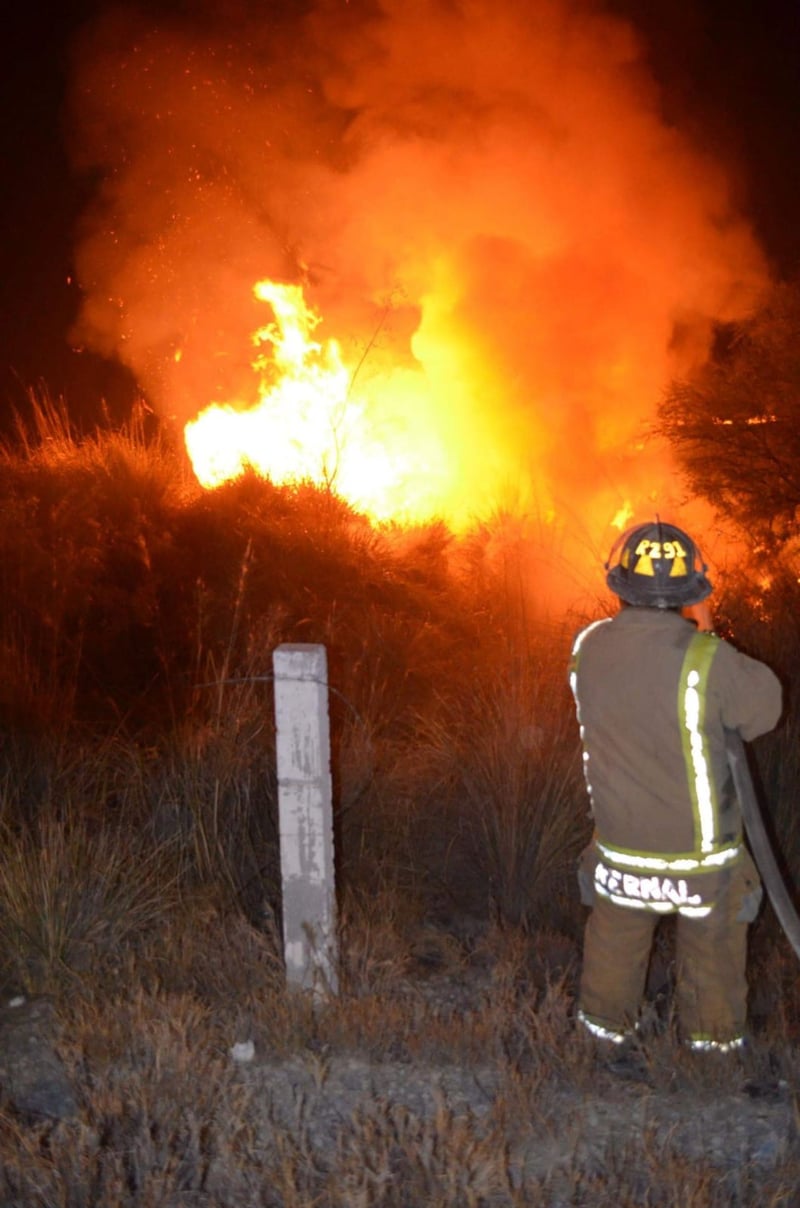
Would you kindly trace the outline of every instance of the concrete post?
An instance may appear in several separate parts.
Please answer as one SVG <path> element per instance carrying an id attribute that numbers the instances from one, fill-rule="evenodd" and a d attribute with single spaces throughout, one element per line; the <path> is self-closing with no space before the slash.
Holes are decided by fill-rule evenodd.
<path id="1" fill-rule="evenodd" d="M 338 991 L 334 860 L 326 649 L 320 644 L 282 644 L 273 651 L 280 844 L 283 897 L 282 905 L 284 950 L 288 985 L 324 995 Z"/>

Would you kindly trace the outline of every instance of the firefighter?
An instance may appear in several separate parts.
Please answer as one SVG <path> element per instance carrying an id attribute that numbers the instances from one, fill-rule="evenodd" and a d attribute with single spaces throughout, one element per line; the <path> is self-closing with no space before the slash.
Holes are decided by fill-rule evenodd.
<path id="1" fill-rule="evenodd" d="M 776 727 L 782 709 L 780 682 L 769 668 L 703 628 L 712 587 L 692 538 L 678 527 L 657 521 L 638 525 L 618 540 L 606 565 L 608 586 L 622 601 L 618 614 L 584 627 L 574 642 L 570 673 L 582 743 L 585 776 L 596 833 L 578 868 L 582 902 L 591 908 L 586 927 L 578 1018 L 593 1036 L 619 1045 L 634 1035 L 643 994 L 655 926 L 663 915 L 676 915 L 676 1004 L 682 1039 L 693 1049 L 730 1051 L 742 1045 L 746 1019 L 746 934 L 762 899 L 757 870 L 743 842 L 742 822 L 726 760 L 725 730 L 735 730 L 747 741 Z"/>

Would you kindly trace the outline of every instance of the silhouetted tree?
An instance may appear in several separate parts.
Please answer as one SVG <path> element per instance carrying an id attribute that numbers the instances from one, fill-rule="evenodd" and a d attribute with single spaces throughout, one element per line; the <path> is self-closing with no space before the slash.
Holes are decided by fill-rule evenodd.
<path id="1" fill-rule="evenodd" d="M 719 327 L 710 360 L 690 378 L 673 382 L 659 409 L 659 431 L 668 438 L 694 491 L 741 525 L 762 548 L 775 549 L 797 534 L 800 504 L 800 282 L 775 287 L 748 320 Z"/>

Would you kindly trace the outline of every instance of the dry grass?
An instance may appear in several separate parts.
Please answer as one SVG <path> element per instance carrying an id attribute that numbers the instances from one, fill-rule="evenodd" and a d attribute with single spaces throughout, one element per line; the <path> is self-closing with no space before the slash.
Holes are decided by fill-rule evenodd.
<path id="1" fill-rule="evenodd" d="M 590 833 L 581 779 L 575 727 L 567 702 L 562 663 L 555 661 L 564 649 L 540 650 L 530 657 L 507 656 L 481 668 L 458 696 L 443 700 L 437 715 L 420 723 L 418 762 L 420 776 L 441 813 L 440 826 L 450 825 L 449 859 L 464 859 L 485 888 L 491 910 L 503 921 L 527 926 L 559 921 L 559 898 L 563 896 L 565 877 L 571 878 L 577 855 Z"/>
<path id="2" fill-rule="evenodd" d="M 403 1208 L 411 1205 L 480 1206 L 648 1204 L 672 1208 L 793 1203 L 800 1166 L 791 1138 L 777 1138 L 774 1153 L 741 1162 L 735 1106 L 741 1079 L 767 1060 L 767 1041 L 782 1074 L 797 1086 L 798 1066 L 794 1049 L 774 1032 L 760 1042 L 745 1068 L 696 1064 L 667 1033 L 648 1043 L 651 1085 L 625 1087 L 598 1067 L 591 1045 L 572 1028 L 570 988 L 561 981 L 536 994 L 524 985 L 536 941 L 508 933 L 486 934 L 496 962 L 490 970 L 463 949 L 435 974 L 420 968 L 392 927 L 355 936 L 362 967 L 372 946 L 376 978 L 314 1010 L 306 999 L 287 994 L 269 944 L 247 924 L 196 911 L 194 941 L 187 932 L 186 945 L 172 944 L 175 961 L 150 988 L 133 989 L 131 966 L 117 995 L 72 994 L 61 1000 L 62 1056 L 81 1103 L 77 1119 L 56 1124 L 18 1120 L 8 1109 L 0 1113 L 0 1194 L 2 1202 L 39 1205 L 313 1205 Z M 721 1099 L 730 1106 L 724 1121 L 713 1126 L 723 1148 L 701 1156 L 690 1149 Z M 257 1060 L 238 1066 L 229 1055 L 233 1043 L 254 1039 Z M 225 968 L 205 981 L 227 948 L 230 983 L 225 987 Z M 467 998 L 454 1002 L 450 992 L 459 979 L 470 988 Z M 386 946 L 396 953 L 389 971 L 382 956 Z M 182 990 L 168 986 L 173 977 L 186 983 Z"/>
<path id="3" fill-rule="evenodd" d="M 62 985 L 87 976 L 98 979 L 103 968 L 115 965 L 122 946 L 165 924 L 176 896 L 176 862 L 171 848 L 143 846 L 122 827 L 95 832 L 81 820 L 42 818 L 32 831 L 16 834 L 7 828 L 0 838 L 0 943 L 7 982 L 30 993 L 56 992 Z"/>

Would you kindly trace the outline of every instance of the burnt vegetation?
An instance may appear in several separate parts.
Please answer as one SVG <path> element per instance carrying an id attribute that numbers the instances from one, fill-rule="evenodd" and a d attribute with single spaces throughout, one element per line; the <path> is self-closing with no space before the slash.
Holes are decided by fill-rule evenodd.
<path id="1" fill-rule="evenodd" d="M 718 327 L 711 359 L 695 375 L 673 383 L 660 406 L 660 428 L 675 450 L 696 494 L 708 498 L 719 511 L 737 522 L 753 544 L 771 555 L 796 541 L 798 510 L 800 506 L 800 284 L 780 284 L 771 291 L 747 320 Z"/>
<path id="2" fill-rule="evenodd" d="M 78 434 L 62 406 L 42 397 L 0 454 L 0 640 L 4 657 L 0 711 L 0 977 L 6 995 L 47 996 L 55 1002 L 63 1030 L 61 1052 L 78 1090 L 80 1123 L 19 1122 L 8 1102 L 0 1113 L 0 1199 L 7 1204 L 389 1205 L 789 1203 L 798 1170 L 789 1140 L 760 1164 L 693 1159 L 654 1128 L 583 1145 L 548 1167 L 530 1158 L 531 1137 L 572 1129 L 580 1103 L 605 1085 L 571 1019 L 583 917 L 573 885 L 575 860 L 590 831 L 565 670 L 570 637 L 585 617 L 543 615 L 523 569 L 531 553 L 522 524 L 502 515 L 457 538 L 442 524 L 377 530 L 333 493 L 309 485 L 279 487 L 247 475 L 209 494 L 192 482 L 181 454 L 136 414 L 127 426 Z M 282 976 L 271 653 L 280 642 L 323 642 L 329 657 L 341 947 L 341 996 L 319 1009 L 286 993 Z M 258 1058 L 311 1070 L 320 1095 L 332 1064 L 358 1057 L 378 1069 L 493 1071 L 489 1114 L 441 1096 L 429 1114 L 374 1097 L 358 1104 L 323 1152 L 299 1103 L 295 1122 L 281 1122 L 265 1088 L 240 1077 L 227 1054 L 240 1039 L 254 1039 Z M 790 954 L 767 908 L 754 935 L 754 1071 L 793 1089 L 800 1006 Z M 651 1093 L 725 1096 L 737 1073 L 691 1067 L 671 1034 L 668 933 L 651 976 Z M 760 598 L 761 619 L 743 605 L 733 576 L 721 603 L 722 622 L 746 648 L 794 676 L 796 594 L 787 577 Z M 793 808 L 800 772 L 795 711 L 791 701 L 785 725 L 756 748 L 787 873 L 800 869 L 800 836 Z"/>

